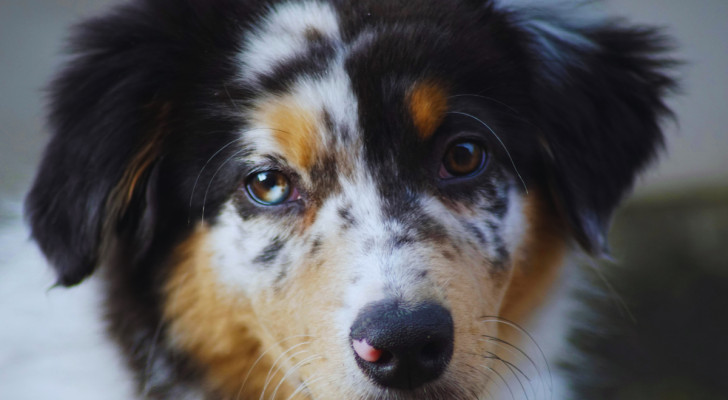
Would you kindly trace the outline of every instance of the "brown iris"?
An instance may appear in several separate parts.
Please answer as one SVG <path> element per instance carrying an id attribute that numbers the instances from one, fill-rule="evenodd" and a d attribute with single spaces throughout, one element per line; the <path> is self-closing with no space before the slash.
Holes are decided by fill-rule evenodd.
<path id="1" fill-rule="evenodd" d="M 278 205 L 288 200 L 291 194 L 291 184 L 287 176 L 278 171 L 267 171 L 258 173 L 249 177 L 246 187 L 252 199 L 261 204 L 269 206 Z"/>
<path id="2" fill-rule="evenodd" d="M 467 141 L 462 141 L 451 145 L 443 159 L 440 174 L 441 178 L 461 177 L 472 175 L 479 171 L 484 167 L 486 159 L 486 151 L 482 146 L 476 143 Z"/>

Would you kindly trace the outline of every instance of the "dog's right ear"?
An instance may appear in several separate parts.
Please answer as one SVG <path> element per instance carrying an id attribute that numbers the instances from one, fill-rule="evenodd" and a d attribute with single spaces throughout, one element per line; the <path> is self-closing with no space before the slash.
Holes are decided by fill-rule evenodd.
<path id="1" fill-rule="evenodd" d="M 130 23 L 119 16 L 91 21 L 78 27 L 72 40 L 73 56 L 67 67 L 50 86 L 50 107 L 49 124 L 52 134 L 33 185 L 25 204 L 26 217 L 30 223 L 33 237 L 57 272 L 57 284 L 68 286 L 78 283 L 93 272 L 98 262 L 102 238 L 102 226 L 107 216 L 106 205 L 110 194 L 122 178 L 123 173 L 143 139 L 143 133 L 151 128 L 149 121 L 154 111 L 142 106 L 153 101 L 153 78 L 155 66 L 149 64 L 153 59 L 141 59 L 140 51 L 144 46 L 134 46 Z"/>
<path id="2" fill-rule="evenodd" d="M 76 284 L 91 274 L 115 243 L 121 244 L 132 268 L 145 257 L 152 243 L 191 224 L 190 218 L 177 215 L 192 208 L 192 201 L 187 197 L 186 181 L 176 181 L 181 169 L 199 170 L 209 157 L 204 151 L 219 149 L 219 142 L 229 142 L 230 138 L 220 133 L 234 130 L 232 119 L 213 118 L 217 135 L 206 136 L 190 146 L 195 153 L 179 156 L 170 148 L 198 136 L 191 134 L 201 119 L 211 117 L 210 103 L 218 100 L 225 78 L 235 75 L 233 56 L 238 50 L 234 38 L 241 37 L 241 19 L 253 14 L 253 5 L 237 0 L 137 0 L 118 6 L 105 16 L 91 19 L 77 27 L 70 39 L 70 61 L 49 88 L 49 126 L 52 135 L 24 207 L 33 237 L 57 272 L 58 284 L 68 286 Z M 212 212 L 217 201 L 193 192 L 195 203 L 205 203 Z M 201 179 L 212 179 L 214 168 L 208 168 Z M 198 117 L 196 125 L 190 122 L 190 113 Z"/>
<path id="3" fill-rule="evenodd" d="M 52 136 L 45 150 L 39 170 L 25 204 L 25 213 L 31 227 L 32 236 L 57 272 L 57 284 L 67 286 L 75 285 L 92 273 L 98 264 L 107 233 L 113 232 L 121 217 L 129 219 L 129 209 L 143 218 L 149 178 L 163 151 L 164 139 L 160 126 L 168 109 L 171 83 L 177 79 L 180 47 L 162 27 L 151 22 L 155 12 L 139 1 L 118 9 L 105 17 L 93 19 L 76 27 L 71 39 L 71 57 L 66 67 L 49 86 L 49 113 L 48 124 Z"/>

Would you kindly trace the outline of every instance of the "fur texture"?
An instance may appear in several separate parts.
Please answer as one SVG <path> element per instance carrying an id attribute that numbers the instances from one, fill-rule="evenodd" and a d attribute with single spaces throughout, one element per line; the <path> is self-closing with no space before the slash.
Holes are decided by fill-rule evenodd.
<path id="1" fill-rule="evenodd" d="M 653 30 L 602 19 L 584 23 L 547 10 L 473 0 L 360 1 L 136 0 L 78 26 L 71 40 L 73 58 L 51 86 L 50 123 L 53 133 L 25 209 L 35 239 L 57 272 L 59 285 L 74 286 L 100 267 L 105 275 L 110 332 L 124 350 L 143 399 L 236 398 L 396 399 L 489 398 L 506 372 L 524 382 L 548 370 L 532 352 L 533 377 L 511 365 L 504 353 L 527 354 L 518 343 L 530 337 L 518 327 L 543 299 L 573 241 L 593 255 L 603 255 L 611 214 L 662 141 L 658 120 L 668 112 L 661 98 L 672 88 L 664 39 Z M 434 331 L 443 338 L 411 351 L 430 358 L 421 363 L 398 351 Z M 352 345 L 358 341 L 385 355 L 369 364 Z M 522 391 L 548 398 L 549 386 L 543 383 Z M 447 316 L 428 323 L 423 309 Z"/>

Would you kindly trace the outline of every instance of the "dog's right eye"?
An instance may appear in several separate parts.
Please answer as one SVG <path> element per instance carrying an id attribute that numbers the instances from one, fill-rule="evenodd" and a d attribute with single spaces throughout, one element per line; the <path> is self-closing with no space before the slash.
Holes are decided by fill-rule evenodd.
<path id="1" fill-rule="evenodd" d="M 267 206 L 276 206 L 292 199 L 296 192 L 287 176 L 281 172 L 272 170 L 256 173 L 249 177 L 246 184 L 246 188 L 249 195 L 255 202 Z"/>
<path id="2" fill-rule="evenodd" d="M 439 176 L 442 179 L 449 179 L 476 175 L 484 169 L 487 159 L 487 153 L 484 147 L 476 142 L 466 141 L 459 141 L 450 146 L 443 159 L 440 167 Z"/>

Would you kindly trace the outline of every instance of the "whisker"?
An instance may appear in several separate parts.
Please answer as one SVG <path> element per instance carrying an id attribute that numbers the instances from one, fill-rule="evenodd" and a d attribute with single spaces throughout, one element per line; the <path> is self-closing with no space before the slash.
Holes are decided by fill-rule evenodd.
<path id="1" fill-rule="evenodd" d="M 263 400 L 264 398 L 265 392 L 277 373 L 283 368 L 283 364 L 278 365 L 278 363 L 284 360 L 286 361 L 290 360 L 297 355 L 309 351 L 305 349 L 288 355 L 287 354 L 296 348 L 310 343 L 312 342 L 308 341 L 297 344 L 291 347 L 279 355 L 277 359 L 273 363 L 269 369 L 268 373 L 266 376 L 265 383 L 260 395 L 259 400 Z"/>
<path id="2" fill-rule="evenodd" d="M 460 115 L 472 118 L 487 128 L 491 132 L 501 145 L 506 153 L 511 163 L 516 174 L 520 180 L 525 190 L 526 194 L 528 194 L 528 190 L 525 181 L 518 170 L 512 157 L 510 153 L 502 140 L 490 126 L 480 119 L 470 114 L 462 112 L 456 111 L 451 111 L 447 113 L 450 114 Z"/>
<path id="3" fill-rule="evenodd" d="M 191 193 L 190 198 L 189 205 L 188 222 L 188 226 L 191 222 L 192 206 L 194 197 L 194 193 L 199 180 L 201 176 L 211 161 L 220 153 L 233 144 L 240 141 L 240 137 L 232 140 L 223 146 L 219 149 L 210 157 L 208 159 L 203 166 L 197 176 L 194 182 Z"/>
<path id="4" fill-rule="evenodd" d="M 537 125 L 533 122 L 527 118 L 517 109 L 499 100 L 492 97 L 478 94 L 471 94 L 465 93 L 451 96 L 448 98 L 463 97 L 474 97 L 489 101 L 500 105 L 506 108 L 510 111 L 512 116 L 513 116 L 522 122 L 532 127 L 537 131 L 542 131 L 542 129 Z"/>
<path id="5" fill-rule="evenodd" d="M 628 305 L 624 299 L 617 291 L 615 288 L 603 273 L 599 267 L 596 263 L 592 258 L 587 256 L 585 262 L 596 274 L 605 286 L 620 307 L 627 315 L 630 319 L 633 324 L 637 324 L 637 320 L 635 316 L 631 311 Z"/>
<path id="6" fill-rule="evenodd" d="M 503 339 L 488 335 L 482 335 L 487 339 L 480 339 L 483 341 L 495 342 L 496 345 L 498 345 L 505 350 L 510 352 L 512 354 L 517 355 L 519 354 L 528 360 L 533 367 L 538 371 L 540 370 L 538 366 L 532 358 L 524 351 L 517 346 Z"/>
<path id="7" fill-rule="evenodd" d="M 234 100 L 230 94 L 227 84 L 223 83 L 223 87 L 226 94 L 231 103 L 237 110 L 238 111 L 242 113 L 244 111 L 243 110 Z"/>
<path id="8" fill-rule="evenodd" d="M 509 342 L 499 338 L 487 335 L 481 335 L 487 338 L 485 339 L 480 339 L 483 341 L 494 342 L 494 344 L 498 346 L 504 350 L 516 356 L 520 355 L 529 361 L 529 362 L 536 372 L 537 372 L 540 385 L 544 390 L 547 390 L 543 377 L 541 369 L 531 357 L 524 351 L 518 347 Z"/>
<path id="9" fill-rule="evenodd" d="M 479 396 L 475 396 L 477 400 L 483 400 L 492 399 L 497 400 L 493 395 L 493 393 L 488 389 L 488 385 L 482 388 L 486 393 L 487 397 L 483 398 Z M 474 366 L 469 364 L 465 364 L 465 366 L 472 370 L 479 376 L 483 374 L 482 370 L 481 370 Z M 497 384 L 492 377 L 486 374 L 487 375 L 482 375 L 489 381 Z M 468 354 L 478 357 L 484 357 L 480 354 L 470 353 Z"/>
<path id="10" fill-rule="evenodd" d="M 297 395 L 307 388 L 310 385 L 315 382 L 321 381 L 321 380 L 325 379 L 325 376 L 313 376 L 303 381 L 296 389 L 287 399 L 287 400 L 291 400 Z"/>
<path id="11" fill-rule="evenodd" d="M 483 356 L 486 358 L 491 358 L 501 362 L 507 367 L 516 379 L 521 387 L 522 391 L 526 397 L 526 400 L 530 400 L 528 393 L 518 373 L 524 377 L 528 382 L 532 392 L 537 395 L 531 379 L 519 368 L 514 364 L 502 358 L 496 354 L 492 352 L 487 352 L 492 356 Z"/>
<path id="12" fill-rule="evenodd" d="M 485 316 L 481 318 L 481 322 L 492 322 L 501 323 L 514 329 L 529 338 L 529 339 L 536 347 L 547 369 L 549 379 L 548 382 L 549 399 L 553 399 L 553 377 L 550 364 L 541 347 L 532 335 L 526 330 L 514 322 L 497 316 Z"/>
<path id="13" fill-rule="evenodd" d="M 275 400 L 277 395 L 278 391 L 282 385 L 291 374 L 295 372 L 303 366 L 312 362 L 317 359 L 322 359 L 323 357 L 319 355 L 315 354 L 302 360 L 293 366 L 290 370 L 286 372 L 282 378 L 276 386 L 273 392 L 270 397 L 271 400 Z"/>
<path id="14" fill-rule="evenodd" d="M 293 335 L 280 340 L 272 345 L 258 357 L 253 364 L 249 369 L 243 381 L 236 397 L 236 399 L 239 399 L 246 384 L 251 375 L 252 372 L 259 363 L 264 357 L 267 354 L 276 346 L 284 342 L 292 339 L 301 338 L 309 338 L 314 337 L 311 335 Z"/>
<path id="15" fill-rule="evenodd" d="M 520 112 L 514 108 L 507 104 L 501 101 L 491 97 L 483 95 L 477 94 L 471 94 L 465 93 L 463 94 L 459 94 L 450 96 L 447 98 L 468 97 L 475 97 L 490 101 L 496 103 L 505 107 L 515 114 L 520 115 Z"/>
<path id="16" fill-rule="evenodd" d="M 496 370 L 495 369 L 488 366 L 485 366 L 485 368 L 496 374 L 504 384 L 508 390 L 510 394 L 512 400 L 516 400 L 515 397 L 514 393 L 512 389 L 508 383 L 500 373 Z"/>
<path id="17" fill-rule="evenodd" d="M 233 159 L 240 154 L 245 152 L 245 149 L 240 149 L 228 157 L 216 170 L 210 179 L 204 194 L 202 206 L 201 211 L 201 222 L 204 222 L 205 211 L 206 205 L 206 200 L 210 189 L 217 175 L 224 166 Z"/>

